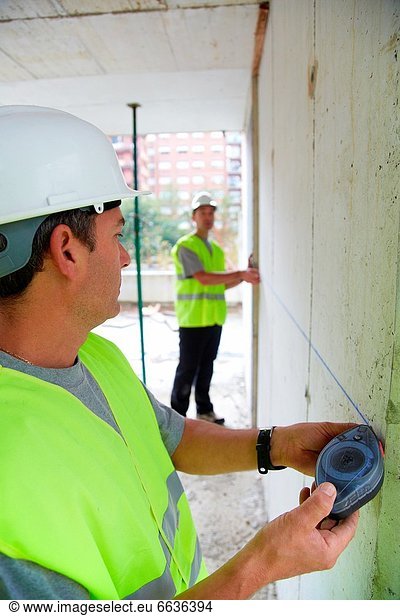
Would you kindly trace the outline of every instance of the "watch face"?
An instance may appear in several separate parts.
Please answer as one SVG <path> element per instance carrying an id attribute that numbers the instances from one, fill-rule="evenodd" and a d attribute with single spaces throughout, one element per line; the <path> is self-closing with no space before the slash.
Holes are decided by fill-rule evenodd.
<path id="1" fill-rule="evenodd" d="M 337 490 L 337 496 L 330 516 L 338 519 L 346 517 L 370 500 L 377 494 L 383 482 L 384 467 L 383 462 L 383 455 L 380 444 L 373 430 L 368 426 L 362 425 L 344 432 L 331 440 L 321 452 L 317 461 L 316 470 L 316 484 L 319 485 L 325 481 L 333 483 Z"/>

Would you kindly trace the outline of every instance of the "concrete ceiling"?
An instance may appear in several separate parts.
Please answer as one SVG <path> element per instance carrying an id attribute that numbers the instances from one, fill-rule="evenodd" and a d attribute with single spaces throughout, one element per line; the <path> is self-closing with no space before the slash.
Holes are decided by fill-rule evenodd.
<path id="1" fill-rule="evenodd" d="M 129 134 L 132 129 L 132 112 L 126 103 L 137 102 L 142 106 L 137 113 L 138 133 L 210 130 L 239 130 L 243 129 L 249 95 L 259 0 L 0 0 L 0 104 L 33 104 L 58 108 L 72 113 L 97 125 L 108 134 Z"/>

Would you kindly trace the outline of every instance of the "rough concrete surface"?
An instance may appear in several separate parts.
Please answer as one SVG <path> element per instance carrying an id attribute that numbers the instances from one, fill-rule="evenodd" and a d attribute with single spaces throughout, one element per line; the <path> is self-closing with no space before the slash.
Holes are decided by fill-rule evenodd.
<path id="1" fill-rule="evenodd" d="M 217 476 L 199 476 L 180 474 L 190 502 L 208 570 L 212 572 L 234 555 L 257 531 L 267 520 L 262 482 L 266 480 L 255 471 Z M 250 427 L 250 415 L 245 398 L 242 314 L 240 308 L 231 308 L 223 333 L 212 384 L 211 396 L 217 414 L 225 417 L 226 426 L 234 428 Z M 161 402 L 168 404 L 174 375 L 177 364 L 179 343 L 176 320 L 173 311 L 166 307 L 145 307 L 143 321 L 145 356 L 146 385 Z M 131 363 L 139 377 L 143 377 L 140 346 L 140 327 L 136 309 L 124 305 L 119 316 L 96 329 L 98 333 L 118 344 Z M 274 588 L 271 584 L 255 594 L 253 599 L 276 599 Z M 188 417 L 195 417 L 194 405 L 191 401 Z"/>

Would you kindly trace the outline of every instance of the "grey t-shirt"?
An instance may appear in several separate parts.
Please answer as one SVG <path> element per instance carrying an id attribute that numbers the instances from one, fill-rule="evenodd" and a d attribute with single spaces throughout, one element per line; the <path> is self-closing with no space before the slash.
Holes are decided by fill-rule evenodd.
<path id="1" fill-rule="evenodd" d="M 5 554 L 0 554 L 0 599 L 72 599 L 81 600 L 90 598 L 87 590 L 74 581 L 53 571 L 28 561 L 9 558 Z M 62 387 L 74 395 L 94 413 L 119 433 L 119 430 L 107 401 L 99 386 L 89 371 L 78 358 L 73 367 L 61 369 L 49 369 L 31 365 L 0 351 L 0 366 L 14 369 Z M 184 427 L 184 418 L 173 410 L 161 403 L 145 388 L 155 413 L 162 439 L 169 454 L 173 454 L 181 439 Z"/>
<path id="2" fill-rule="evenodd" d="M 179 247 L 178 257 L 183 267 L 185 278 L 191 278 L 196 273 L 204 270 L 204 266 L 197 254 L 184 246 Z M 212 253 L 212 247 L 209 241 L 202 238 L 200 238 L 204 243 L 211 255 Z"/>

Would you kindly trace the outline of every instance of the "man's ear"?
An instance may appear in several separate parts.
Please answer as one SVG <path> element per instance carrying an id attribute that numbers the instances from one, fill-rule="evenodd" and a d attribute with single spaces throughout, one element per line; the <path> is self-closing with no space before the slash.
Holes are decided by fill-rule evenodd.
<path id="1" fill-rule="evenodd" d="M 55 265 L 61 274 L 70 278 L 75 278 L 81 267 L 83 256 L 88 250 L 73 233 L 69 226 L 64 224 L 58 224 L 51 234 L 49 250 L 49 255 Z"/>

